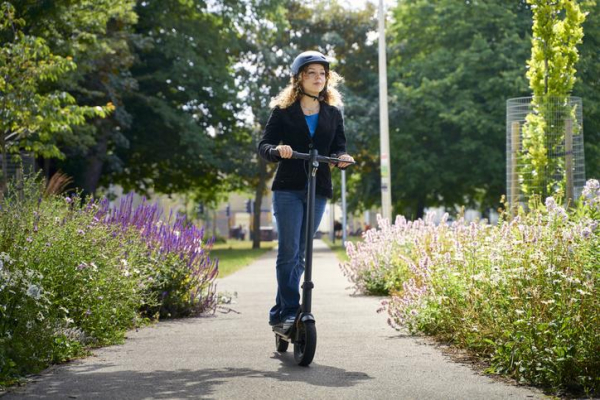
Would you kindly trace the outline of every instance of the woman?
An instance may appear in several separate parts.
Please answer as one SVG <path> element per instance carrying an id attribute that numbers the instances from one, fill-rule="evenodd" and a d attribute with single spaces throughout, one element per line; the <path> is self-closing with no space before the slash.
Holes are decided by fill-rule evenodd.
<path id="1" fill-rule="evenodd" d="M 292 326 L 299 307 L 300 300 L 299 285 L 304 266 L 307 184 L 308 166 L 304 160 L 291 159 L 292 151 L 306 153 L 315 148 L 321 156 L 335 154 L 341 159 L 353 162 L 353 158 L 347 154 L 343 118 L 339 108 L 342 104 L 340 93 L 334 88 L 341 79 L 335 72 L 329 70 L 329 62 L 323 54 L 315 51 L 306 51 L 297 56 L 291 66 L 292 81 L 271 103 L 272 111 L 259 144 L 259 153 L 265 160 L 280 163 L 272 186 L 274 214 L 277 222 L 279 243 L 276 267 L 278 287 L 276 301 L 269 314 L 269 325 L 281 325 L 285 331 Z M 320 164 L 316 176 L 315 230 L 319 226 L 325 207 L 327 199 L 332 197 L 332 189 L 330 169 L 326 164 Z M 271 149 L 278 149 L 279 157 L 271 154 Z M 350 164 L 341 162 L 337 167 L 344 168 Z"/>

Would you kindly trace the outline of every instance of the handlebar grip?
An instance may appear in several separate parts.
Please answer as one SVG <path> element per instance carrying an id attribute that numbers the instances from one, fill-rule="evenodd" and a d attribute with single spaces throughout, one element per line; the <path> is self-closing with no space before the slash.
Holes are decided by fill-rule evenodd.
<path id="1" fill-rule="evenodd" d="M 310 157 L 310 155 L 308 154 L 295 151 L 293 151 L 292 154 L 292 158 L 295 159 L 303 159 L 308 160 Z"/>
<path id="2" fill-rule="evenodd" d="M 308 159 L 309 157 L 309 155 L 307 154 L 295 151 L 294 152 L 293 150 L 291 159 Z M 273 156 L 280 157 L 280 155 L 279 150 L 278 150 L 275 148 L 271 148 L 270 150 L 270 154 Z"/>

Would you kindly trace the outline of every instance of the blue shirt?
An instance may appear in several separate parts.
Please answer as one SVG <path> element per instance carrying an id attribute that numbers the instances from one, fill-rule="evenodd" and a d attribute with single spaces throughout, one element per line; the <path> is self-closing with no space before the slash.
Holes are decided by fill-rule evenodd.
<path id="1" fill-rule="evenodd" d="M 307 124 L 309 128 L 310 136 L 313 137 L 317 127 L 318 119 L 319 114 L 317 113 L 315 114 L 309 115 L 305 115 L 305 117 Z"/>

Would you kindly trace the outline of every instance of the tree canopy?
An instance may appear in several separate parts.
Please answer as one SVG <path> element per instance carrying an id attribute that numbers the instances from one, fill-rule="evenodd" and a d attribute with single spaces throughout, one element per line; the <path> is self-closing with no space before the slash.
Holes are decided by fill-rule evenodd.
<path id="1" fill-rule="evenodd" d="M 69 72 L 75 70 L 76 65 L 70 56 L 64 57 L 52 54 L 45 39 L 25 33 L 25 20 L 18 17 L 12 4 L 5 2 L 0 5 L 0 36 L 3 40 L 3 45 L 0 49 L 0 140 L 2 159 L 1 191 L 3 192 L 6 184 L 7 162 L 7 153 L 18 153 L 22 151 L 30 151 L 45 157 L 65 158 L 59 142 L 76 137 L 72 126 L 84 124 L 86 117 L 98 117 L 103 118 L 115 108 L 111 103 L 94 107 L 77 105 L 74 97 L 66 91 L 48 88 L 48 83 L 56 82 Z"/>
<path id="2" fill-rule="evenodd" d="M 394 10 L 394 22 L 390 29 L 390 66 L 391 86 L 390 122 L 392 157 L 393 198 L 397 210 L 413 216 L 422 216 L 425 206 L 481 205 L 483 209 L 497 204 L 504 189 L 505 169 L 505 102 L 507 98 L 527 95 L 526 71 L 525 64 L 529 50 L 531 12 L 524 3 L 466 2 L 443 0 L 436 3 L 420 0 L 408 0 L 400 3 Z"/>
<path id="3" fill-rule="evenodd" d="M 33 151 L 48 175 L 61 168 L 74 177 L 77 185 L 90 193 L 114 183 L 140 192 L 191 193 L 196 199 L 214 203 L 230 190 L 262 191 L 271 171 L 256 158 L 255 147 L 269 113 L 268 101 L 289 81 L 287 66 L 300 51 L 318 49 L 333 59 L 332 65 L 345 79 L 342 88 L 349 149 L 360 164 L 349 172 L 350 209 L 359 210 L 380 205 L 376 6 L 367 2 L 362 8 L 331 0 L 217 0 L 209 1 L 151 0 L 23 1 L 3 2 L 0 92 L 5 117 L 20 97 L 21 117 L 1 118 L 3 138 L 22 132 L 16 148 Z M 528 2 L 474 2 L 403 0 L 390 9 L 387 32 L 392 185 L 395 212 L 412 217 L 421 216 L 425 207 L 469 205 L 487 209 L 496 205 L 505 191 L 505 100 L 531 94 L 527 84 L 527 60 L 531 54 L 532 12 Z M 600 155 L 599 29 L 598 4 L 581 0 L 582 10 L 589 12 L 584 24 L 573 94 L 583 97 L 587 177 L 598 176 Z M 16 71 L 17 53 L 30 59 L 27 69 Z M 51 108 L 53 117 L 39 118 L 39 110 Z M 14 28 L 6 24 L 9 7 Z"/>

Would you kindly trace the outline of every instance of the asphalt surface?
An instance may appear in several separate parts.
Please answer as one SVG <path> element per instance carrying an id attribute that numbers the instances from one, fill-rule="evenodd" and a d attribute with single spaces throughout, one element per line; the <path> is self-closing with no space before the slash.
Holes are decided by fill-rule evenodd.
<path id="1" fill-rule="evenodd" d="M 129 333 L 125 344 L 96 350 L 93 356 L 51 368 L 32 378 L 29 383 L 2 396 L 2 400 L 15 399 L 313 399 L 519 399 L 545 398 L 542 393 L 534 389 L 505 383 L 477 372 L 469 366 L 452 361 L 438 348 L 421 339 L 398 332 L 388 326 L 386 313 L 376 314 L 381 298 L 352 295 L 349 283 L 340 271 L 336 256 L 319 240 L 315 242 L 313 307 L 318 335 L 317 351 L 313 362 L 309 367 L 296 366 L 291 345 L 287 353 L 280 354 L 275 351 L 274 336 L 268 324 L 268 311 L 275 298 L 275 251 L 270 252 L 248 267 L 218 282 L 218 292 L 238 293 L 231 311 L 221 310 L 215 316 L 163 322 Z"/>

